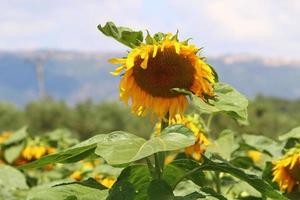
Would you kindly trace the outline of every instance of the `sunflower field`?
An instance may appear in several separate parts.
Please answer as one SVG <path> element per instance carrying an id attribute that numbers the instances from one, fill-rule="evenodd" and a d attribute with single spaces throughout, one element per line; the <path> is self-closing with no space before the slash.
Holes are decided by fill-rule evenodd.
<path id="1" fill-rule="evenodd" d="M 134 123 L 134 118 L 144 118 L 144 124 L 133 132 L 120 130 L 109 133 L 98 133 L 92 137 L 79 140 L 70 130 L 63 128 L 36 134 L 34 127 L 23 127 L 16 131 L 3 131 L 0 135 L 0 200 L 143 200 L 177 200 L 220 199 L 261 200 L 272 199 L 279 200 L 300 199 L 300 127 L 296 126 L 289 131 L 273 138 L 262 135 L 247 134 L 236 130 L 246 125 L 251 128 L 248 118 L 248 99 L 227 83 L 218 82 L 218 74 L 202 54 L 202 49 L 192 44 L 189 38 L 181 40 L 178 31 L 174 34 L 160 32 L 152 34 L 117 26 L 112 22 L 108 22 L 104 25 L 97 26 L 101 33 L 116 40 L 129 48 L 122 58 L 111 58 L 109 62 L 118 66 L 110 74 L 120 77 L 120 98 L 131 110 L 131 118 L 126 119 L 125 124 Z M 236 129 L 232 130 L 229 120 L 222 124 L 222 129 L 216 129 L 216 119 L 225 116 L 234 122 Z M 124 122 L 118 119 L 113 125 L 117 126 Z M 86 122 L 77 120 L 78 127 Z"/>

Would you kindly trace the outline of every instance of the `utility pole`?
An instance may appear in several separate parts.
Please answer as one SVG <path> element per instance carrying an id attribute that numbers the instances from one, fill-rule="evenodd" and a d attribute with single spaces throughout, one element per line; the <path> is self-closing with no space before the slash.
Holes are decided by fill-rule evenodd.
<path id="1" fill-rule="evenodd" d="M 37 83 L 38 89 L 38 93 L 39 97 L 41 100 L 46 98 L 47 96 L 45 85 L 44 70 L 44 64 L 47 59 L 48 55 L 47 53 L 43 53 L 39 54 L 39 52 L 37 55 L 31 56 L 26 60 L 30 62 L 30 63 L 34 65 L 36 73 Z"/>

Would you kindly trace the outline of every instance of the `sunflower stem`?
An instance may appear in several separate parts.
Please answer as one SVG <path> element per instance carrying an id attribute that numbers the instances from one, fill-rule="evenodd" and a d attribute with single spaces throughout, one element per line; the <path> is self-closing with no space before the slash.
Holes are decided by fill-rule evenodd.
<path id="1" fill-rule="evenodd" d="M 146 160 L 149 171 L 152 177 L 155 178 L 155 169 L 153 165 L 148 157 L 146 157 L 145 160 Z"/>
<path id="2" fill-rule="evenodd" d="M 156 177 L 157 179 L 161 179 L 164 168 L 165 156 L 165 152 L 159 152 L 154 154 L 155 161 L 155 165 Z M 161 125 L 160 134 L 169 124 L 169 113 L 167 113 L 165 117 L 161 121 Z"/>

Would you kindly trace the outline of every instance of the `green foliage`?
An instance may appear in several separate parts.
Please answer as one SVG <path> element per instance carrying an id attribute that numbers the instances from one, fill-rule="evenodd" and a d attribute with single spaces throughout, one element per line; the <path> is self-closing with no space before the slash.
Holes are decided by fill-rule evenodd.
<path id="1" fill-rule="evenodd" d="M 118 27 L 112 22 L 107 22 L 103 27 L 100 25 L 98 25 L 98 29 L 105 35 L 111 37 L 115 39 L 121 43 L 131 48 L 133 48 L 139 45 L 143 40 L 143 32 L 141 31 L 134 31 L 129 28 L 123 27 Z"/>
<path id="2" fill-rule="evenodd" d="M 204 102 L 202 99 L 195 96 L 193 96 L 193 101 L 196 107 L 203 113 L 213 114 L 218 113 L 225 113 L 235 119 L 242 124 L 247 124 L 248 122 L 248 116 L 247 112 L 248 100 L 236 90 L 229 85 L 228 84 L 220 83 L 216 83 L 214 87 L 216 97 L 215 98 L 206 100 L 209 102 Z"/>
<path id="3" fill-rule="evenodd" d="M 161 134 L 160 137 L 154 137 L 147 141 L 144 139 L 128 133 L 124 132 L 114 132 L 106 136 L 103 140 L 99 142 L 95 153 L 104 158 L 109 164 L 113 165 L 117 165 L 129 163 L 149 156 L 154 154 L 158 152 L 178 150 L 191 145 L 194 143 L 194 134 L 187 128 L 182 125 L 175 125 L 166 128 Z"/>
<path id="4" fill-rule="evenodd" d="M 25 115 L 23 111 L 19 108 L 18 108 L 14 105 L 10 103 L 6 103 L 2 102 L 1 104 L 0 102 L 0 132 L 5 131 L 14 130 L 19 128 L 26 124 Z"/>
<path id="5" fill-rule="evenodd" d="M 45 187 L 33 189 L 28 195 L 27 200 L 96 200 L 94 199 L 101 200 L 105 200 L 107 196 L 108 191 L 101 185 L 95 181 L 91 180 L 93 179 L 88 179 L 88 180 L 81 182 L 67 183 L 51 186 L 53 187 L 45 188 Z"/>
<path id="6" fill-rule="evenodd" d="M 19 171 L 15 169 L 12 167 L 5 165 L 0 165 L 0 199 L 6 199 L 15 200 L 23 198 L 22 191 L 28 189 L 25 176 Z"/>

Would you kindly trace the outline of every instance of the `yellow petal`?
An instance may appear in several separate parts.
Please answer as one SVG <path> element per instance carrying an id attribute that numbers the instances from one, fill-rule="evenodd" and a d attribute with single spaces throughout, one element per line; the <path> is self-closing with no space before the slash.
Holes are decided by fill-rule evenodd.
<path id="1" fill-rule="evenodd" d="M 121 66 L 117 68 L 112 72 L 109 73 L 116 76 L 119 75 L 126 67 L 125 66 Z"/>
<path id="2" fill-rule="evenodd" d="M 119 58 L 111 58 L 113 59 L 109 59 L 109 63 L 114 64 L 125 64 L 127 59 Z"/>

